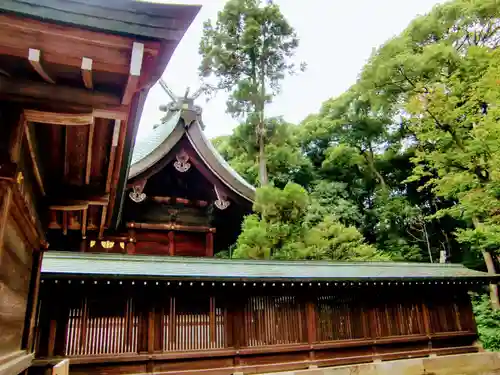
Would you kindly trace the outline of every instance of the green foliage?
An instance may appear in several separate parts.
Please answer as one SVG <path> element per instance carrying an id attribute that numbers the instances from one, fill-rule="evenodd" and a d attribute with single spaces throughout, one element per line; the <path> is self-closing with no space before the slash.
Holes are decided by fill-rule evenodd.
<path id="1" fill-rule="evenodd" d="M 290 181 L 306 186 L 313 178 L 313 166 L 298 147 L 298 137 L 297 126 L 287 123 L 282 118 L 271 118 L 266 120 L 265 151 L 267 158 L 267 168 L 269 175 L 269 180 L 272 185 L 283 188 Z M 217 138 L 212 142 L 224 158 L 230 162 L 232 167 L 248 181 L 253 184 L 257 185 L 259 180 L 258 171 L 258 164 L 259 150 L 253 125 L 246 122 L 236 127 L 232 135 Z"/>
<path id="2" fill-rule="evenodd" d="M 493 310 L 488 297 L 486 294 L 478 295 L 473 295 L 473 309 L 481 343 L 485 349 L 493 351 L 500 351 L 500 310 Z"/>
<path id="3" fill-rule="evenodd" d="M 297 70 L 291 59 L 298 45 L 298 39 L 293 28 L 287 21 L 281 12 L 278 5 L 269 0 L 263 4 L 260 0 L 229 0 L 222 11 L 218 13 L 217 21 L 213 23 L 209 20 L 204 25 L 204 30 L 199 49 L 202 59 L 200 74 L 204 77 L 214 76 L 217 80 L 217 88 L 230 92 L 226 110 L 235 117 L 246 116 L 246 124 L 252 128 L 250 133 L 256 137 L 252 141 L 251 136 L 245 140 L 258 148 L 259 172 L 260 183 L 264 185 L 268 183 L 267 170 L 267 158 L 265 148 L 268 122 L 265 117 L 265 107 L 281 89 L 281 82 L 286 74 L 292 74 Z M 278 155 L 284 158 L 288 155 Z"/>
<path id="4" fill-rule="evenodd" d="M 365 243 L 363 237 L 355 227 L 346 227 L 335 218 L 329 215 L 324 217 L 317 223 L 305 220 L 308 215 L 311 204 L 311 199 L 305 189 L 295 183 L 288 183 L 283 190 L 270 186 L 257 189 L 254 207 L 255 214 L 246 217 L 242 226 L 242 231 L 239 237 L 233 255 L 237 258 L 268 259 L 308 259 L 349 260 L 388 259 L 388 256 L 381 254 L 372 246 Z"/>

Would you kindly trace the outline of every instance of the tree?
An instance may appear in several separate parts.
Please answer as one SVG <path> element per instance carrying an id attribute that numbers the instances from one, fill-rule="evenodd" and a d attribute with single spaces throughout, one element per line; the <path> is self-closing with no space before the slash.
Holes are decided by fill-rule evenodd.
<path id="1" fill-rule="evenodd" d="M 288 183 L 283 190 L 270 186 L 257 189 L 254 207 L 255 214 L 246 217 L 234 251 L 234 257 L 239 258 L 268 259 L 306 259 L 329 260 L 385 260 L 389 258 L 386 254 L 382 254 L 372 246 L 365 243 L 363 237 L 355 227 L 347 227 L 342 224 L 332 215 L 325 216 L 317 223 L 307 222 L 306 217 L 311 206 L 311 200 L 305 189 L 294 183 Z"/>
<path id="2" fill-rule="evenodd" d="M 270 118 L 266 120 L 265 151 L 267 158 L 267 166 L 269 182 L 274 186 L 282 188 L 289 182 L 294 182 L 306 187 L 313 178 L 313 167 L 308 158 L 301 152 L 298 142 L 297 126 L 290 124 L 279 118 Z M 249 182 L 258 185 L 258 170 L 259 148 L 257 147 L 256 136 L 252 125 L 248 123 L 243 123 L 235 128 L 231 136 L 222 136 L 214 140 L 214 145 L 231 166 Z"/>
<path id="3" fill-rule="evenodd" d="M 280 11 L 279 6 L 269 0 L 264 4 L 259 0 L 229 0 L 219 15 L 214 25 L 210 20 L 205 23 L 203 35 L 199 48 L 202 58 L 200 73 L 205 78 L 213 76 L 218 80 L 217 88 L 230 92 L 227 108 L 228 112 L 237 118 L 246 115 L 246 121 L 253 126 L 257 141 L 259 160 L 259 177 L 261 185 L 268 184 L 268 177 L 265 148 L 266 126 L 265 107 L 280 90 L 280 84 L 286 74 L 293 74 L 296 70 L 295 64 L 291 60 L 298 45 L 296 33 Z"/>
<path id="4" fill-rule="evenodd" d="M 467 228 L 456 228 L 457 239 L 482 253 L 489 273 L 496 273 L 492 256 L 498 253 L 498 223 L 495 219 L 499 200 L 495 192 L 498 167 L 495 146 L 498 142 L 498 98 L 499 56 L 496 49 L 500 41 L 500 9 L 496 1 L 475 1 L 457 0 L 435 8 L 430 14 L 417 19 L 400 35 L 387 43 L 375 53 L 361 75 L 361 84 L 373 105 L 393 115 L 402 114 L 408 121 L 418 144 L 413 175 L 408 181 L 422 181 L 423 188 L 430 188 L 435 195 L 453 202 L 449 207 L 439 209 L 434 218 L 449 215 L 464 221 Z M 498 307 L 498 293 L 492 284 L 491 298 L 494 305 Z"/>

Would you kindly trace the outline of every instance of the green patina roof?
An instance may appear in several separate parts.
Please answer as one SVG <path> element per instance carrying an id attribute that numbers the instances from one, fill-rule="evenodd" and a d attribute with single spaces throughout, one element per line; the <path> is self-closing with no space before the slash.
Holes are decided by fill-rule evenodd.
<path id="1" fill-rule="evenodd" d="M 156 126 L 149 132 L 140 136 L 137 136 L 133 150 L 131 165 L 132 165 L 145 158 L 158 148 L 171 133 L 177 125 L 181 113 L 179 112 L 171 116 L 167 121 Z"/>
<path id="2" fill-rule="evenodd" d="M 118 277 L 166 278 L 189 278 L 247 280 L 350 280 L 449 279 L 492 278 L 486 273 L 472 270 L 458 264 L 436 264 L 392 262 L 343 262 L 231 260 L 227 259 L 132 255 L 75 253 L 50 251 L 44 254 L 42 269 L 44 275 L 59 275 L 63 276 L 78 275 Z"/>

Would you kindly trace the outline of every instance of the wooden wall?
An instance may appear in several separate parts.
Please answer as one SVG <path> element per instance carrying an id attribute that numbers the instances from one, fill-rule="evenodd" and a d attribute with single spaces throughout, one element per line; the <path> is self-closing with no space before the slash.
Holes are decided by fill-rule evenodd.
<path id="1" fill-rule="evenodd" d="M 176 281 L 168 282 L 117 280 L 47 280 L 43 284 L 37 342 L 40 369 L 64 356 L 71 357 L 71 374 L 99 374 L 157 372 L 175 373 L 184 369 L 194 374 L 199 369 L 213 368 L 216 374 L 229 374 L 239 369 L 247 373 L 303 368 L 311 364 L 325 366 L 337 364 L 367 362 L 377 359 L 390 359 L 475 351 L 476 329 L 467 290 L 456 287 L 344 287 L 324 289 L 311 287 L 257 287 L 205 282 Z"/>
<path id="2" fill-rule="evenodd" d="M 4 366 L 12 373 L 17 374 L 30 364 L 31 358 L 32 333 L 34 324 L 34 307 L 40 272 L 39 266 L 41 260 L 39 231 L 37 225 L 34 194 L 31 184 L 31 168 L 25 157 L 25 146 L 23 142 L 24 125 L 20 110 L 14 106 L 6 108 L 5 104 L 0 104 L 0 114 L 7 137 L 2 136 L 0 148 L 0 282 L 0 366 Z"/>

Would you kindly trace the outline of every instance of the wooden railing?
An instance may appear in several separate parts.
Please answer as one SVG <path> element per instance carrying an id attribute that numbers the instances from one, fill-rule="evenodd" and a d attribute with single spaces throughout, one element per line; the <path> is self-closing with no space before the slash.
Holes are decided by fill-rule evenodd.
<path id="1" fill-rule="evenodd" d="M 121 288 L 107 284 L 103 287 L 59 285 L 43 288 L 37 331 L 37 358 L 70 357 L 75 364 L 103 362 L 152 360 L 157 361 L 219 357 L 230 357 L 235 364 L 246 356 L 292 353 L 313 363 L 322 363 L 328 359 L 327 354 L 336 357 L 340 348 L 349 358 L 359 352 L 359 361 L 373 356 L 392 358 L 402 351 L 411 356 L 430 354 L 429 350 L 444 352 L 451 347 L 470 347 L 477 333 L 469 299 L 465 290 L 451 289 L 437 293 L 418 289 L 397 291 L 352 289 L 337 290 L 335 294 L 290 289 L 286 290 L 261 290 L 255 296 L 247 290 L 179 287 L 169 289 L 148 287 Z M 54 303 L 54 296 L 64 297 Z"/>

